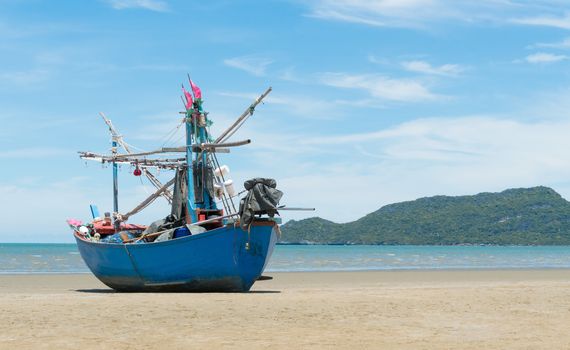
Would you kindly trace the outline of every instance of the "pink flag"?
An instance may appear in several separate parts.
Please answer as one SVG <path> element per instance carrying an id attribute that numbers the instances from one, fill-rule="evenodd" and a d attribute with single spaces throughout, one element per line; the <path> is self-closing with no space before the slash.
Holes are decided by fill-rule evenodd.
<path id="1" fill-rule="evenodd" d="M 195 98 L 197 99 L 201 99 L 202 95 L 201 94 L 201 89 L 196 85 L 195 85 L 191 79 L 189 79 L 192 90 Z"/>
<path id="2" fill-rule="evenodd" d="M 70 226 L 78 226 L 82 225 L 82 221 L 77 219 L 68 219 L 67 222 Z"/>
<path id="3" fill-rule="evenodd" d="M 185 106 L 187 110 L 192 108 L 193 103 L 192 96 L 184 87 L 183 85 L 182 88 L 186 100 L 186 104 Z"/>

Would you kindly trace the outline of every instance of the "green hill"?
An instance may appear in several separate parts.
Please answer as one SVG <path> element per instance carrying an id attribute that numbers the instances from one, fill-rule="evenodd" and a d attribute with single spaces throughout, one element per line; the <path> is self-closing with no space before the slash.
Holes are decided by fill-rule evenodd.
<path id="1" fill-rule="evenodd" d="M 329 244 L 442 245 L 465 244 L 532 245 L 570 245 L 570 203 L 553 190 L 546 187 L 535 187 L 526 189 L 511 189 L 498 193 L 482 193 L 471 196 L 438 196 L 419 199 L 412 201 L 387 205 L 353 222 L 339 224 L 316 217 L 297 221 L 292 220 L 282 226 L 281 243 Z"/>

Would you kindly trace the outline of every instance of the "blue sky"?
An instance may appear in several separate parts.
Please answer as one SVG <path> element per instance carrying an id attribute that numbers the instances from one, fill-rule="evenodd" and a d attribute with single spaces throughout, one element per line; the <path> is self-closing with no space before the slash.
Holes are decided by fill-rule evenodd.
<path id="1" fill-rule="evenodd" d="M 316 215 L 341 223 L 356 219 L 386 204 L 438 194 L 457 195 L 539 185 L 549 186 L 570 199 L 569 115 L 570 7 L 565 1 L 328 0 L 198 1 L 134 0 L 77 1 L 1 0 L 0 11 L 0 175 L 0 242 L 71 242 L 71 235 L 64 220 L 71 217 L 89 219 L 88 205 L 95 202 L 103 212 L 112 206 L 110 169 L 78 159 L 76 150 L 106 152 L 109 148 L 109 135 L 97 112 L 105 112 L 129 143 L 146 150 L 180 143 L 180 134 L 167 138 L 180 120 L 180 88 L 188 72 L 202 89 L 206 107 L 219 133 L 259 94 L 272 85 L 274 92 L 233 139 L 251 138 L 254 142 L 223 158 L 240 188 L 244 179 L 257 176 L 274 177 L 285 194 L 284 205 L 317 207 Z M 122 167 L 120 174 L 121 211 L 126 212 L 153 191 L 151 185 L 132 175 L 131 167 Z M 166 204 L 159 202 L 131 220 L 145 224 L 167 214 Z M 287 213 L 285 219 L 306 217 L 307 213 Z M 162 171 L 160 178 L 167 182 L 169 174 Z"/>

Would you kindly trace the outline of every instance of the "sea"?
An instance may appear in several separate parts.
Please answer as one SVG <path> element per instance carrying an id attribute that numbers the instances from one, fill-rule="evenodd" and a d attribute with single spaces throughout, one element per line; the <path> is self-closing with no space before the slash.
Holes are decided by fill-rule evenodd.
<path id="1" fill-rule="evenodd" d="M 266 272 L 327 271 L 337 271 L 451 269 L 547 269 L 570 268 L 570 246 L 351 246 L 329 245 L 277 245 Z M 75 244 L 60 244 L 0 243 L 0 274 L 41 274 L 90 273 L 82 260 Z"/>

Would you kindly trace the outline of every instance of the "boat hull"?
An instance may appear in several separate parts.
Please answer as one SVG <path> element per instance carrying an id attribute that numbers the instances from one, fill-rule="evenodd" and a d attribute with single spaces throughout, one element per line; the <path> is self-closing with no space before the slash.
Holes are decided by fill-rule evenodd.
<path id="1" fill-rule="evenodd" d="M 253 222 L 249 232 L 233 226 L 227 226 L 196 235 L 155 243 L 133 244 L 117 244 L 86 241 L 76 234 L 75 236 L 80 254 L 88 267 L 99 280 L 111 288 L 123 292 L 247 292 L 262 273 L 268 262 L 276 242 L 277 226 L 274 222 Z"/>

